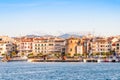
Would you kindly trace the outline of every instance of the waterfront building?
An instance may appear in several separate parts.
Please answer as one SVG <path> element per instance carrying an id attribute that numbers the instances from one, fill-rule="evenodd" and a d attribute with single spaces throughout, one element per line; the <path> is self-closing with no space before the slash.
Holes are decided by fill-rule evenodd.
<path id="1" fill-rule="evenodd" d="M 80 51 L 80 46 L 78 47 L 79 43 L 80 43 L 80 38 L 74 38 L 74 37 L 71 37 L 71 38 L 66 39 L 66 54 L 70 54 L 70 56 L 74 56 L 74 54 L 75 54 Z M 77 49 L 79 50 L 77 51 Z M 78 48 L 79 48 L 79 49 Z"/>
<path id="2" fill-rule="evenodd" d="M 32 53 L 36 55 L 40 53 L 44 54 L 48 54 L 61 53 L 62 51 L 62 49 L 64 49 L 66 54 L 70 54 L 71 57 L 75 55 L 76 54 L 82 54 L 80 55 L 84 54 L 89 55 L 96 53 L 105 53 L 113 51 L 117 53 L 118 54 L 120 54 L 120 38 L 118 37 L 104 37 L 106 38 L 100 37 L 96 37 L 89 35 L 90 36 L 85 36 L 81 38 L 71 37 L 67 39 L 65 39 L 57 37 L 52 37 L 54 36 L 50 37 L 51 36 L 47 37 L 36 37 L 32 38 L 28 37 L 12 38 L 11 38 L 7 36 L 0 36 L 0 54 L 6 53 L 9 54 L 14 51 L 16 52 L 16 51 L 20 53 L 21 56 L 21 52 L 22 53 L 27 56 L 28 54 Z"/>
<path id="3" fill-rule="evenodd" d="M 14 43 L 14 39 L 8 36 L 0 36 L 0 41 L 9 42 L 7 41 L 12 42 Z"/>
<path id="4" fill-rule="evenodd" d="M 6 55 L 10 55 L 9 56 L 13 53 L 11 52 L 15 52 L 16 50 L 16 46 L 14 42 L 11 41 L 15 41 L 13 39 L 7 36 L 0 36 L 0 56 Z"/>
<path id="5" fill-rule="evenodd" d="M 91 44 L 92 48 L 91 46 L 92 50 L 92 53 L 97 53 L 110 52 L 111 48 L 111 44 L 107 39 L 103 38 L 96 38 L 95 41 L 92 41 L 92 46 Z"/>
<path id="6" fill-rule="evenodd" d="M 19 38 L 19 42 L 17 42 L 18 44 L 17 45 L 20 56 L 22 54 L 27 56 L 29 53 L 32 53 L 33 47 L 33 38 L 24 37 L 20 37 L 22 38 Z"/>
<path id="7" fill-rule="evenodd" d="M 48 49 L 52 52 L 58 53 L 61 53 L 62 48 L 66 47 L 65 46 L 65 40 L 61 38 L 56 38 L 58 37 L 54 38 L 53 43 L 54 46 L 53 49 L 49 49 L 51 48 Z M 49 46 L 50 48 L 51 40 L 51 39 L 49 39 Z"/>
<path id="8" fill-rule="evenodd" d="M 77 54 L 78 54 L 82 55 L 83 53 L 83 45 L 78 45 L 77 48 Z"/>
<path id="9" fill-rule="evenodd" d="M 120 40 L 118 41 L 116 41 L 115 44 L 115 48 L 114 49 L 117 54 L 120 54 Z"/>
<path id="10" fill-rule="evenodd" d="M 47 48 L 48 44 L 48 42 L 47 44 L 48 40 L 49 39 L 45 38 L 37 37 L 39 38 L 34 38 L 33 41 L 33 51 L 35 54 L 44 53 L 48 53 L 48 46 Z"/>
<path id="11" fill-rule="evenodd" d="M 37 54 L 40 53 L 46 54 L 55 53 L 61 53 L 61 49 L 65 46 L 65 40 L 61 38 L 53 37 L 45 38 L 47 37 L 37 37 L 39 38 L 34 38 L 33 43 L 33 52 Z"/>

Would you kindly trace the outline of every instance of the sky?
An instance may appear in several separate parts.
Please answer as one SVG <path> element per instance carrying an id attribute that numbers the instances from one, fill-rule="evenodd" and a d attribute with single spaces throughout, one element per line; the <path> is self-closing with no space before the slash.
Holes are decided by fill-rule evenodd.
<path id="1" fill-rule="evenodd" d="M 96 35 L 120 35 L 120 0 L 0 0 L 0 35 L 17 36 L 31 34 L 42 34 L 46 33 L 47 34 L 58 35 L 63 33 L 74 32 L 90 32 L 95 34 Z"/>

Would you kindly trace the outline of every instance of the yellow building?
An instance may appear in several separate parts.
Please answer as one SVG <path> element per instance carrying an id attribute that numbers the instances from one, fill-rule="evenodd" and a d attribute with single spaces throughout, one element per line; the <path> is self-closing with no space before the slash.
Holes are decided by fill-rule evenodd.
<path id="1" fill-rule="evenodd" d="M 77 47 L 80 43 L 80 38 L 76 38 L 72 37 L 66 40 L 66 54 L 70 54 L 70 56 L 74 56 L 75 53 L 76 55 L 77 51 Z"/>

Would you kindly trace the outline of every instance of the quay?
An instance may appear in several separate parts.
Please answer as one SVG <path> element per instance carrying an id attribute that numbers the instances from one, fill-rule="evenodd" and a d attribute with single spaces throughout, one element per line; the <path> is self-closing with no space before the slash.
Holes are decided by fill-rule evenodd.
<path id="1" fill-rule="evenodd" d="M 64 60 L 60 59 L 45 59 L 47 60 L 41 59 L 29 59 L 26 61 L 31 62 L 85 62 L 83 63 L 90 62 L 98 62 L 96 63 L 105 62 L 120 62 L 120 60 L 118 59 L 109 59 L 111 58 L 104 59 L 100 59 L 90 58 L 87 58 L 83 59 L 68 59 Z"/>
<path id="2" fill-rule="evenodd" d="M 26 61 L 31 62 L 84 62 L 81 60 L 47 60 L 35 59 L 29 59 Z"/>
<path id="3" fill-rule="evenodd" d="M 105 62 L 120 62 L 120 58 L 114 58 L 116 57 L 110 58 L 64 58 L 66 59 L 58 58 L 60 59 L 56 58 L 34 58 L 20 57 L 14 57 L 16 58 L 11 58 L 5 59 L 7 58 L 2 58 L 0 61 L 3 62 L 24 62 L 22 61 L 31 62 L 85 62 L 83 63 L 90 62 L 98 62 L 96 63 Z"/>

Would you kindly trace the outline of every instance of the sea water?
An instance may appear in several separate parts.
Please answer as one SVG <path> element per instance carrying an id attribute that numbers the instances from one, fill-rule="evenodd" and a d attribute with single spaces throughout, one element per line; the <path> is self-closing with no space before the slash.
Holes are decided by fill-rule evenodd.
<path id="1" fill-rule="evenodd" d="M 35 63 L 25 62 L 4 62 L 6 63 L 0 62 L 0 80 L 120 80 L 120 63 L 88 63 L 72 62 L 39 62 Z"/>

